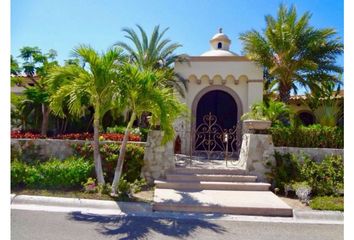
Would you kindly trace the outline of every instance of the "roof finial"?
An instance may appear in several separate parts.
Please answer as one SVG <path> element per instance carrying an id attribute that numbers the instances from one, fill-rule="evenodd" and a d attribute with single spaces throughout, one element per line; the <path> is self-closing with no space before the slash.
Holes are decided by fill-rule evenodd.
<path id="1" fill-rule="evenodd" d="M 222 33 L 222 30 L 224 29 L 220 28 L 219 29 L 219 33 Z"/>

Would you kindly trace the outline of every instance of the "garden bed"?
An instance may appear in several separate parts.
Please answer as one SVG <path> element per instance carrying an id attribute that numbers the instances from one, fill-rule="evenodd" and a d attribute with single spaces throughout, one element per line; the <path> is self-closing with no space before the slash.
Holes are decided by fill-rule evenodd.
<path id="1" fill-rule="evenodd" d="M 61 134 L 50 137 L 47 137 L 40 134 L 30 132 L 12 131 L 11 132 L 11 138 L 16 139 L 53 139 L 74 140 L 93 140 L 93 133 L 83 132 L 85 133 L 75 133 Z M 102 141 L 106 140 L 117 141 L 122 141 L 124 137 L 124 134 L 118 133 L 104 133 L 100 134 L 100 140 Z M 140 135 L 134 134 L 129 134 L 129 141 L 134 141 L 138 142 L 142 140 L 141 139 Z"/>

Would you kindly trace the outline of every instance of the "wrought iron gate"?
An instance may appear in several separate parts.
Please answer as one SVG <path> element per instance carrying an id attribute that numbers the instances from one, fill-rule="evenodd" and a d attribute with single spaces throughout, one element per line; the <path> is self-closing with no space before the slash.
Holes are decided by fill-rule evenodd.
<path id="1" fill-rule="evenodd" d="M 204 116 L 201 124 L 197 126 L 191 134 L 191 155 L 208 160 L 213 159 L 238 160 L 239 155 L 242 141 L 242 125 L 240 121 L 230 129 L 224 129 L 218 124 L 218 120 L 216 116 L 210 113 Z"/>

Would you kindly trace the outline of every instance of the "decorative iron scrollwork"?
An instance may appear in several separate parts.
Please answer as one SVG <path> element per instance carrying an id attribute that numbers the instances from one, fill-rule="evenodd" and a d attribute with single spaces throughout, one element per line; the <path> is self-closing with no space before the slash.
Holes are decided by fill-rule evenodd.
<path id="1" fill-rule="evenodd" d="M 203 121 L 200 125 L 196 127 L 195 132 L 192 136 L 194 136 L 193 142 L 194 144 L 194 148 L 193 155 L 209 159 L 238 159 L 240 148 L 242 133 L 241 124 L 237 124 L 230 129 L 224 129 L 218 124 L 218 120 L 216 116 L 210 113 L 202 117 Z"/>

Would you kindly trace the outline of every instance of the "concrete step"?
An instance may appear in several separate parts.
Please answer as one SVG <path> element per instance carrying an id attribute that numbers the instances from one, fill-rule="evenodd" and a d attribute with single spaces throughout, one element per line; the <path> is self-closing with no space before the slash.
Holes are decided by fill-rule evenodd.
<path id="1" fill-rule="evenodd" d="M 211 213 L 218 213 L 229 214 L 246 215 L 271 216 L 292 217 L 293 213 L 292 208 L 291 208 L 273 193 L 269 191 L 234 191 L 212 190 L 195 191 L 166 189 L 156 189 L 154 197 L 153 210 L 156 211 L 192 212 Z"/>
<path id="2" fill-rule="evenodd" d="M 172 172 L 169 173 L 182 174 L 210 174 L 217 175 L 215 174 L 234 175 L 244 175 L 246 174 L 246 170 L 242 169 L 232 168 L 195 168 L 191 167 L 187 168 L 179 167 L 181 168 L 176 167 Z"/>
<path id="3" fill-rule="evenodd" d="M 197 182 L 175 181 L 169 181 L 155 180 L 156 188 L 171 189 L 188 190 L 228 190 L 259 191 L 268 191 L 271 184 L 267 183 L 244 182 L 217 182 L 201 181 Z"/>
<path id="4" fill-rule="evenodd" d="M 202 181 L 223 182 L 255 182 L 257 178 L 257 176 L 245 175 L 234 175 L 214 174 L 166 174 L 166 179 L 169 181 Z"/>

